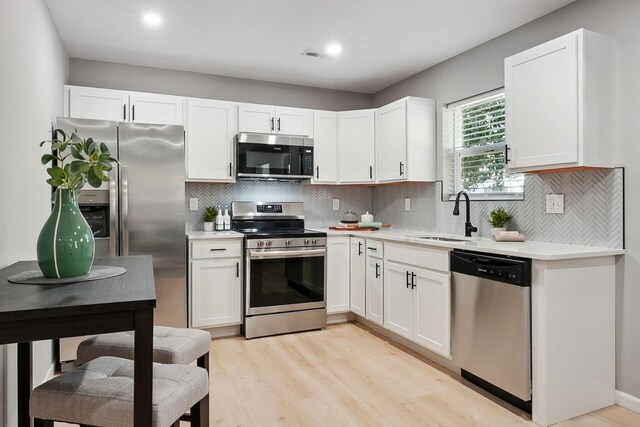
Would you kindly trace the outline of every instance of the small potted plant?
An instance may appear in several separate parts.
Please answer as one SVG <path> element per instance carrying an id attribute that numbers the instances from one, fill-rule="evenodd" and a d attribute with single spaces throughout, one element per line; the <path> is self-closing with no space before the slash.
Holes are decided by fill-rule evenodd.
<path id="1" fill-rule="evenodd" d="M 218 211 L 214 208 L 216 207 L 206 207 L 203 215 L 204 225 L 204 231 L 214 231 L 214 224 L 215 218 L 218 214 Z"/>
<path id="2" fill-rule="evenodd" d="M 499 235 L 501 231 L 506 231 L 506 225 L 512 220 L 513 216 L 508 213 L 502 207 L 498 207 L 498 208 L 491 211 L 489 221 L 492 227 L 491 234 L 493 236 Z"/>

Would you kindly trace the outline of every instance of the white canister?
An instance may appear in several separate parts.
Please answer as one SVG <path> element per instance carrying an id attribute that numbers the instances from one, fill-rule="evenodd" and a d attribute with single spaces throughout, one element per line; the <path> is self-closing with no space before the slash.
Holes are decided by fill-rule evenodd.
<path id="1" fill-rule="evenodd" d="M 369 223 L 374 221 L 374 216 L 367 211 L 363 214 L 361 216 L 361 222 L 365 223 Z"/>

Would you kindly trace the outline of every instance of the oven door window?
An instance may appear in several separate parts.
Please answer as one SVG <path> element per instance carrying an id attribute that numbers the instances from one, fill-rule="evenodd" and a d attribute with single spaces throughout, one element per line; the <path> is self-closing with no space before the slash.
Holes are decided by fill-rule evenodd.
<path id="1" fill-rule="evenodd" d="M 238 172 L 244 174 L 267 175 L 299 175 L 301 172 L 301 147 L 296 146 L 243 143 L 238 145 L 239 167 Z"/>
<path id="2" fill-rule="evenodd" d="M 250 264 L 249 293 L 249 309 L 255 309 L 274 307 L 293 306 L 298 304 L 325 303 L 325 256 L 312 256 L 310 257 L 296 257 L 252 259 Z M 304 306 L 296 306 L 289 309 L 304 309 Z"/>

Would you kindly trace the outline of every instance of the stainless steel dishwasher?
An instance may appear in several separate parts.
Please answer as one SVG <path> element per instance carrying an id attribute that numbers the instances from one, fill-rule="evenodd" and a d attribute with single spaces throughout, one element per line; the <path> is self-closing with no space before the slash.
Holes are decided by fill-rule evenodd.
<path id="1" fill-rule="evenodd" d="M 452 288 L 452 358 L 454 363 L 461 368 L 463 377 L 514 405 L 531 412 L 531 260 L 527 259 L 466 251 L 453 250 L 451 254 Z"/>

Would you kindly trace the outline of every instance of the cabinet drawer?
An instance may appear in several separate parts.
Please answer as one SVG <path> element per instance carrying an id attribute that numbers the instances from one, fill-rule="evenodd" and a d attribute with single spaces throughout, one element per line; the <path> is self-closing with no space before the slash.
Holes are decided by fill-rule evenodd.
<path id="1" fill-rule="evenodd" d="M 191 244 L 191 259 L 218 258 L 237 257 L 241 257 L 241 241 L 217 240 L 205 240 L 203 241 L 193 241 Z"/>
<path id="2" fill-rule="evenodd" d="M 383 249 L 383 242 L 381 241 L 375 240 L 371 240 L 367 239 L 366 242 L 367 255 L 373 257 L 379 258 L 383 258 L 384 254 Z"/>
<path id="3" fill-rule="evenodd" d="M 419 267 L 447 272 L 449 271 L 449 251 L 445 250 L 426 247 L 420 247 L 409 245 L 387 243 L 385 246 L 385 260 L 403 264 L 413 265 Z"/>

